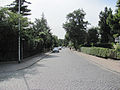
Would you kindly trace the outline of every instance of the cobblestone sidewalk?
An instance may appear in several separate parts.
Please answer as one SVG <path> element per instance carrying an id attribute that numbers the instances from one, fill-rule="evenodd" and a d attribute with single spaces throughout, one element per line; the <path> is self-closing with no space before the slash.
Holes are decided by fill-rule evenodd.
<path id="1" fill-rule="evenodd" d="M 15 71 L 24 69 L 30 66 L 31 66 L 45 57 L 51 53 L 49 51 L 48 53 L 44 53 L 35 55 L 24 59 L 21 61 L 22 62 L 18 64 L 18 62 L 10 62 L 4 63 L 0 63 L 0 73 L 10 72 L 14 72 Z"/>
<path id="2" fill-rule="evenodd" d="M 116 72 L 120 74 L 120 60 L 106 59 L 94 56 L 83 53 L 75 51 L 75 53 L 77 53 L 79 55 L 85 57 L 83 58 L 87 58 L 89 59 L 86 59 L 91 61 L 95 64 L 96 64 L 101 67 L 102 65 L 102 68 L 110 70 L 114 72 Z"/>

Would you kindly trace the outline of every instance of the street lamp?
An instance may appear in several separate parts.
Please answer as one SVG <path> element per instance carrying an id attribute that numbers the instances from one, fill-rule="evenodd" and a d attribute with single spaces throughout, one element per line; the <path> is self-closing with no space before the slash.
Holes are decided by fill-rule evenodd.
<path id="1" fill-rule="evenodd" d="M 18 25 L 18 63 L 22 62 L 21 61 L 20 54 L 21 56 L 20 52 L 21 54 L 20 47 L 20 16 L 19 15 Z M 20 5 L 21 1 L 19 0 L 18 10 L 18 14 L 20 15 Z"/>
<path id="2" fill-rule="evenodd" d="M 24 56 L 24 52 L 23 54 L 24 50 L 24 43 L 25 39 L 24 38 L 20 38 L 22 39 L 21 46 L 21 60 L 23 60 Z"/>

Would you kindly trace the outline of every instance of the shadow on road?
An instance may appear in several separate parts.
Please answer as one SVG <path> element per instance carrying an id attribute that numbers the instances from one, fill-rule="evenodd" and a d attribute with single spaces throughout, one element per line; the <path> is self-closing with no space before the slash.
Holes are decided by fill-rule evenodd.
<path id="1" fill-rule="evenodd" d="M 43 64 L 39 63 L 34 63 L 36 64 L 32 65 L 28 68 L 21 70 L 20 70 L 13 72 L 0 73 L 1 74 L 0 77 L 0 82 L 12 79 L 22 79 L 24 75 L 25 76 L 28 75 L 33 76 L 39 73 L 39 74 L 43 72 L 41 72 L 40 73 L 38 69 L 42 67 L 43 68 L 47 68 L 47 66 Z M 40 54 L 33 56 L 26 59 L 21 63 L 23 63 L 29 61 L 27 60 L 35 59 L 39 59 L 40 55 Z M 55 55 L 56 54 L 52 55 L 53 54 L 49 55 L 46 54 L 46 57 L 42 57 L 45 59 L 50 58 L 55 58 L 60 56 L 57 56 L 57 54 Z"/>
<path id="2" fill-rule="evenodd" d="M 41 68 L 48 67 L 43 64 L 37 63 L 33 65 L 28 68 L 21 70 L 20 70 L 13 72 L 4 73 L 0 73 L 1 74 L 0 77 L 0 82 L 2 82 L 7 80 L 16 79 L 14 80 L 18 79 L 22 79 L 23 77 L 24 75 L 24 77 L 27 76 L 34 76 L 34 75 L 42 73 L 43 72 L 41 72 L 37 69 Z"/>

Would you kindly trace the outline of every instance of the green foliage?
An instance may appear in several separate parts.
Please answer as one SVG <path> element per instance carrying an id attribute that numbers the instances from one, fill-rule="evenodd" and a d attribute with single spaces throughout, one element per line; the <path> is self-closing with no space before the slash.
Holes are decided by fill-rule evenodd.
<path id="1" fill-rule="evenodd" d="M 59 39 L 59 46 L 64 46 L 64 39 Z"/>
<path id="2" fill-rule="evenodd" d="M 117 52 L 117 59 L 120 59 L 120 52 Z"/>
<path id="3" fill-rule="evenodd" d="M 107 9 L 109 8 L 105 7 L 105 10 L 100 12 L 99 18 L 100 18 L 99 24 L 101 37 L 101 43 L 109 43 L 114 41 L 113 34 L 113 32 L 111 28 L 108 23 L 108 18 L 112 17 L 112 12 L 111 8 Z M 110 19 L 109 18 L 109 20 L 110 20 Z"/>
<path id="4" fill-rule="evenodd" d="M 114 46 L 110 43 L 96 43 L 98 44 L 93 44 L 94 47 L 99 47 L 112 49 L 113 47 Z"/>
<path id="5" fill-rule="evenodd" d="M 114 37 L 115 39 L 116 35 L 119 36 L 120 36 L 120 0 L 118 0 L 117 3 L 116 8 L 117 6 L 117 8 L 114 15 L 111 14 L 113 13 L 109 14 L 109 17 L 107 18 L 107 22 L 110 27 L 112 30 Z"/>
<path id="6" fill-rule="evenodd" d="M 81 52 L 92 55 L 101 57 L 106 58 L 120 59 L 120 52 L 113 49 L 104 48 L 96 47 L 81 47 L 80 50 Z"/>
<path id="7" fill-rule="evenodd" d="M 23 47 L 24 56 L 22 57 L 26 57 L 43 51 L 50 50 L 55 42 L 53 42 L 53 37 L 55 37 L 51 34 L 50 29 L 47 23 L 47 21 L 44 17 L 43 15 L 41 19 L 36 19 L 36 22 L 35 20 L 34 25 L 32 22 L 28 21 L 28 18 L 13 12 L 12 12 L 6 8 L 0 8 L 0 44 L 0 60 L 8 60 L 8 58 L 12 60 L 16 60 L 18 56 L 17 51 L 18 53 L 18 18 L 20 18 L 21 24 L 20 34 L 21 40 L 21 47 Z M 56 43 L 58 44 L 58 37 Z M 22 48 L 21 49 L 22 51 Z"/>
<path id="8" fill-rule="evenodd" d="M 113 37 L 115 38 L 119 37 L 119 34 L 114 34 Z"/>
<path id="9" fill-rule="evenodd" d="M 36 47 L 39 49 L 37 50 L 44 48 L 42 49 L 48 48 L 46 49 L 51 48 L 52 48 L 53 41 L 52 43 L 52 41 L 53 37 L 51 33 L 50 34 L 50 29 L 47 23 L 47 21 L 44 16 L 44 14 L 42 14 L 42 18 L 40 19 L 36 19 L 34 24 L 33 25 L 33 31 L 34 35 L 33 33 L 34 40 L 33 38 L 34 42 L 36 42 Z"/>
<path id="10" fill-rule="evenodd" d="M 63 24 L 63 27 L 66 31 L 69 36 L 70 41 L 73 42 L 75 48 L 77 48 L 79 45 L 84 43 L 86 39 L 86 29 L 88 22 L 86 21 L 84 21 L 85 13 L 83 10 L 78 9 L 78 10 L 73 11 L 73 12 L 68 14 L 67 16 L 67 20 L 66 23 Z"/>
<path id="11" fill-rule="evenodd" d="M 70 41 L 68 45 L 68 47 L 73 47 L 75 45 Z"/>
<path id="12" fill-rule="evenodd" d="M 21 10 L 20 14 L 24 15 L 22 16 L 31 15 L 29 12 L 32 10 L 28 9 L 28 5 L 24 5 L 26 4 L 30 4 L 32 3 L 25 1 L 27 0 L 20 0 L 20 10 Z M 13 4 L 12 2 L 9 6 L 8 4 L 9 7 L 8 7 L 10 11 L 15 12 L 13 13 L 17 13 L 18 12 L 19 0 L 15 0 L 14 2 L 13 0 Z"/>
<path id="13" fill-rule="evenodd" d="M 90 44 L 94 44 L 98 42 L 99 41 L 98 38 L 98 29 L 93 27 L 89 29 L 87 35 L 88 33 L 87 39 L 87 43 Z"/>
<path id="14" fill-rule="evenodd" d="M 17 15 L 14 13 L 9 12 L 7 8 L 0 8 L 0 52 L 1 50 L 0 54 L 3 60 L 6 56 L 7 55 L 8 57 L 8 53 L 11 51 L 15 51 L 17 48 L 16 49 L 17 42 L 16 44 L 17 40 L 17 31 L 12 28 L 15 28 L 16 26 L 17 21 L 16 23 L 15 21 L 18 16 L 19 15 Z M 15 53 L 14 56 L 17 56 Z M 12 52 L 11 55 L 12 57 Z"/>
<path id="15" fill-rule="evenodd" d="M 52 37 L 52 41 L 53 45 L 52 47 L 58 47 L 59 45 L 59 41 L 57 36 L 53 35 Z"/>
<path id="16" fill-rule="evenodd" d="M 69 34 L 67 33 L 65 34 L 64 45 L 67 46 L 68 46 L 70 39 Z"/>
<path id="17" fill-rule="evenodd" d="M 113 46 L 116 51 L 120 51 L 120 47 L 119 43 L 114 44 Z"/>

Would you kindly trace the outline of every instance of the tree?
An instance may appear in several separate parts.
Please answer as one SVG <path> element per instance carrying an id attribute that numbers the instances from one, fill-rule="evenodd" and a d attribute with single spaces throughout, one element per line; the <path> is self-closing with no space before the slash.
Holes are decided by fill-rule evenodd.
<path id="1" fill-rule="evenodd" d="M 26 38 L 24 39 L 28 38 L 29 35 L 25 33 L 29 32 L 28 29 L 28 27 L 30 24 L 27 17 L 22 17 L 22 16 L 17 14 L 17 13 L 10 12 L 8 9 L 9 8 L 0 8 L 0 43 L 1 43 L 0 47 L 4 55 L 2 56 L 5 56 L 5 54 L 10 52 L 11 51 L 15 51 L 13 52 L 17 51 L 18 33 L 18 17 L 20 17 L 21 23 L 21 39 L 24 38 Z"/>
<path id="2" fill-rule="evenodd" d="M 7 8 L 0 8 L 0 51 L 2 52 L 0 52 L 2 55 L 0 56 L 4 58 L 7 52 L 7 50 L 9 47 L 8 48 L 9 43 L 9 41 L 8 43 L 10 36 L 8 39 L 8 36 L 11 32 L 12 29 L 10 27 L 7 20 L 7 16 L 5 15 L 8 15 L 8 11 Z"/>
<path id="3" fill-rule="evenodd" d="M 68 46 L 70 40 L 69 35 L 66 31 L 64 42 L 64 45 L 67 46 Z"/>
<path id="4" fill-rule="evenodd" d="M 117 37 L 115 36 L 120 36 L 120 0 L 118 0 L 117 3 L 116 8 L 117 6 L 117 8 L 114 15 L 110 14 L 107 20 L 107 22 L 111 28 L 114 36 Z"/>
<path id="5" fill-rule="evenodd" d="M 53 35 L 52 38 L 53 47 L 58 47 L 59 45 L 59 40 L 57 36 L 55 35 Z"/>
<path id="6" fill-rule="evenodd" d="M 36 53 L 40 52 L 44 50 L 50 50 L 54 44 L 55 43 L 58 45 L 58 38 L 55 38 L 55 41 L 54 43 L 53 40 L 54 37 L 50 31 L 51 30 L 47 23 L 47 21 L 44 16 L 43 14 L 41 19 L 36 19 L 34 23 L 30 22 L 27 17 L 23 17 L 22 15 L 12 12 L 6 8 L 0 8 L 0 52 L 0 58 L 1 60 L 5 60 L 9 59 L 14 60 L 18 58 L 18 53 L 17 55 L 18 49 L 18 18 L 20 18 L 21 22 L 21 43 L 21 47 L 23 47 L 24 49 L 21 48 L 21 51 L 24 50 L 24 57 L 27 57 Z M 21 54 L 22 56 L 22 51 Z M 22 41 L 23 40 L 25 41 Z"/>
<path id="7" fill-rule="evenodd" d="M 105 10 L 100 12 L 99 18 L 100 18 L 99 24 L 101 37 L 101 41 L 102 43 L 106 43 L 113 42 L 114 38 L 113 40 L 113 34 L 111 29 L 107 22 L 107 18 L 112 14 L 112 12 L 111 8 L 107 9 L 109 8 L 105 7 Z"/>
<path id="8" fill-rule="evenodd" d="M 50 31 L 51 30 L 47 23 L 47 21 L 44 16 L 44 14 L 42 14 L 42 18 L 40 19 L 36 19 L 34 25 L 33 24 L 34 33 L 34 37 L 37 45 L 36 46 L 40 49 L 41 48 L 45 48 L 43 49 L 47 48 L 45 49 L 49 48 L 48 49 L 52 47 L 52 35 Z"/>
<path id="9" fill-rule="evenodd" d="M 77 49 L 77 48 L 80 44 L 84 44 L 84 43 L 86 40 L 86 29 L 88 22 L 86 21 L 84 21 L 85 13 L 83 10 L 78 9 L 78 10 L 73 11 L 73 12 L 68 14 L 67 16 L 67 20 L 65 24 L 63 24 L 63 27 L 69 35 L 71 42 L 73 42 L 75 49 Z"/>
<path id="10" fill-rule="evenodd" d="M 26 4 L 30 4 L 32 3 L 25 1 L 27 0 L 20 0 L 20 10 L 21 10 L 20 14 L 24 15 L 22 16 L 31 15 L 29 12 L 32 10 L 28 9 L 28 5 L 24 5 Z M 13 0 L 13 4 L 12 2 L 9 6 L 8 4 L 9 7 L 8 7 L 10 11 L 15 12 L 13 13 L 17 13 L 18 12 L 19 0 L 15 0 L 14 2 Z"/>
<path id="11" fill-rule="evenodd" d="M 88 31 L 88 35 L 87 40 L 88 44 L 92 44 L 93 43 L 94 44 L 98 42 L 99 41 L 98 38 L 98 28 L 94 27 L 90 28 Z"/>
<path id="12" fill-rule="evenodd" d="M 59 46 L 63 46 L 64 44 L 64 39 L 59 39 Z"/>

